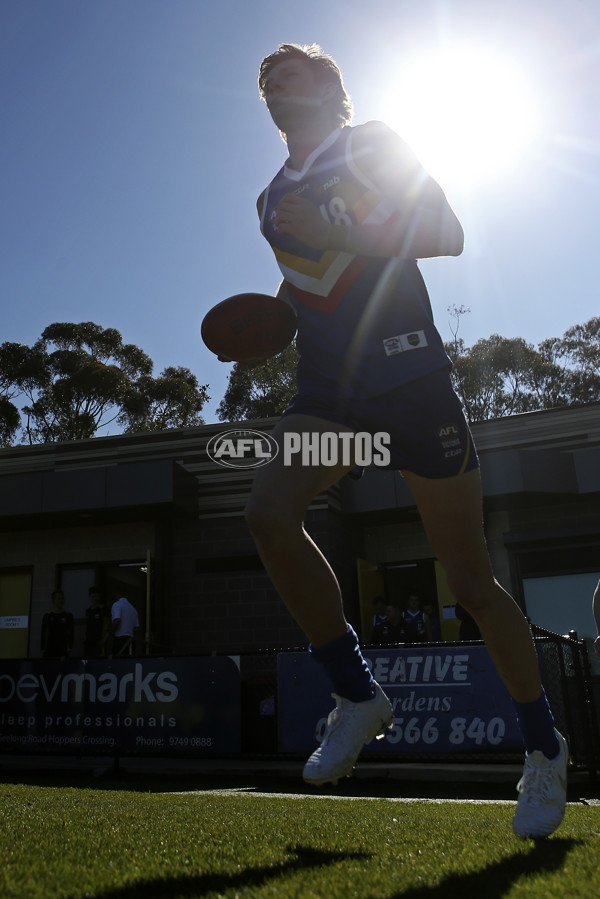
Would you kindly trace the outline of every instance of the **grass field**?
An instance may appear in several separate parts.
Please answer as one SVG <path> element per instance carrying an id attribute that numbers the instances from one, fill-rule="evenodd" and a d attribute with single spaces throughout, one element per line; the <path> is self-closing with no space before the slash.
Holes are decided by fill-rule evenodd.
<path id="1" fill-rule="evenodd" d="M 100 899 L 158 899 L 164 897 L 291 897 L 402 899 L 496 899 L 500 897 L 580 897 L 597 899 L 600 894 L 600 802 L 570 802 L 562 827 L 546 841 L 518 840 L 511 832 L 513 804 L 502 800 L 484 801 L 397 799 L 390 795 L 370 797 L 257 792 L 253 787 L 189 790 L 179 785 L 134 784 L 133 790 L 117 780 L 99 786 L 90 780 L 72 787 L 50 781 L 0 784 L 0 896 L 28 899 L 63 897 L 96 897 Z"/>

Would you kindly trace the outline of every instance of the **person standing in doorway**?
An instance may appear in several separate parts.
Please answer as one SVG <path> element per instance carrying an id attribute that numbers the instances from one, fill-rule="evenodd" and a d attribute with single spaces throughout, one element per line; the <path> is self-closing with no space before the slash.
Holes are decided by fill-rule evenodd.
<path id="1" fill-rule="evenodd" d="M 57 589 L 51 593 L 51 610 L 45 613 L 42 620 L 41 643 L 42 654 L 44 658 L 53 658 L 64 659 L 69 657 L 73 646 L 74 632 L 74 619 L 72 614 L 65 609 L 65 602 L 64 593 Z"/>
<path id="2" fill-rule="evenodd" d="M 136 641 L 140 626 L 138 613 L 135 607 L 128 598 L 123 596 L 118 599 L 111 607 L 112 651 L 113 656 L 120 657 L 134 654 Z"/>
<path id="3" fill-rule="evenodd" d="M 108 622 L 101 596 L 96 586 L 92 586 L 88 589 L 89 605 L 86 610 L 85 626 L 84 649 L 85 658 L 89 659 L 100 658 L 104 655 L 108 634 Z"/>
<path id="4" fill-rule="evenodd" d="M 373 630 L 371 642 L 375 644 L 391 644 L 404 643 L 406 640 L 406 630 L 400 603 L 396 600 L 392 600 L 385 608 L 386 613 L 384 618 Z"/>
<path id="5" fill-rule="evenodd" d="M 403 610 L 402 615 L 406 630 L 406 642 L 415 643 L 424 641 L 426 637 L 426 625 L 425 614 L 421 609 L 419 597 L 413 594 L 409 596 L 407 608 Z"/>

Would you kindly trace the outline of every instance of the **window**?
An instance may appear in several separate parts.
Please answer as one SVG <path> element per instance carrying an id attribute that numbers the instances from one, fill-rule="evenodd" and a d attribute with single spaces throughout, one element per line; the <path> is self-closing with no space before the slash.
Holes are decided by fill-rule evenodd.
<path id="1" fill-rule="evenodd" d="M 17 658 L 28 658 L 29 629 L 31 594 L 31 570 L 5 570 L 0 572 L 0 659 Z"/>
<path id="2" fill-rule="evenodd" d="M 523 588 L 527 614 L 533 623 L 560 634 L 568 634 L 570 630 L 576 630 L 580 638 L 595 638 L 596 634 L 592 611 L 592 597 L 600 575 L 600 568 L 593 572 L 554 575 L 539 577 L 523 578 Z"/>
<path id="3" fill-rule="evenodd" d="M 546 538 L 528 542 L 515 540 L 510 548 L 517 595 L 521 600 L 525 612 L 533 624 L 560 634 L 567 634 L 572 630 L 576 631 L 580 639 L 585 638 L 589 645 L 596 633 L 592 610 L 592 596 L 600 575 L 600 540 L 596 535 L 556 539 Z M 591 665 L 595 670 L 600 671 L 600 665 L 592 650 L 589 654 Z"/>
<path id="4" fill-rule="evenodd" d="M 140 631 L 143 637 L 147 630 L 146 625 L 147 560 L 128 562 L 91 563 L 75 566 L 61 566 L 60 570 L 59 585 L 65 596 L 65 608 L 72 613 L 75 619 L 75 630 L 72 656 L 75 658 L 84 656 L 85 622 L 85 612 L 89 604 L 88 591 L 91 586 L 96 586 L 102 598 L 107 616 L 109 616 L 112 605 L 119 597 L 126 596 L 137 609 L 140 621 Z"/>

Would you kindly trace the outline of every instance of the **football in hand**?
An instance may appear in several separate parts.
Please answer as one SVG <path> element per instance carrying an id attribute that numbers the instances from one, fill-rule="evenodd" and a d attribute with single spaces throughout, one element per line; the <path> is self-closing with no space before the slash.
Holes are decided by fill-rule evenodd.
<path id="1" fill-rule="evenodd" d="M 265 359 L 279 353 L 288 346 L 295 336 L 297 324 L 295 311 L 287 302 L 268 295 L 257 293 L 244 293 L 229 297 L 210 309 L 203 319 L 201 327 L 201 335 L 205 345 L 223 361 L 250 362 Z"/>

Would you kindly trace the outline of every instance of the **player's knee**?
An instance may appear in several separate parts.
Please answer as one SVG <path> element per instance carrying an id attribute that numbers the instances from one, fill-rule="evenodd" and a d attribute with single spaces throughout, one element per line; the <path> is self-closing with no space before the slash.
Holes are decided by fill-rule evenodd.
<path id="1" fill-rule="evenodd" d="M 268 517 L 270 517 L 267 510 L 264 505 L 252 498 L 250 498 L 244 510 L 244 517 L 247 525 L 250 531 L 255 538 L 261 533 L 269 529 Z"/>
<path id="2" fill-rule="evenodd" d="M 287 515 L 277 504 L 258 497 L 251 497 L 244 511 L 246 523 L 252 535 L 257 543 L 263 544 L 272 542 L 284 533 L 288 528 Z"/>
<path id="3" fill-rule="evenodd" d="M 493 577 L 481 576 L 473 572 L 461 571 L 454 573 L 448 573 L 447 578 L 450 589 L 457 602 L 471 615 L 476 616 L 478 611 L 483 610 L 489 604 L 494 593 L 493 588 L 494 582 Z"/>

